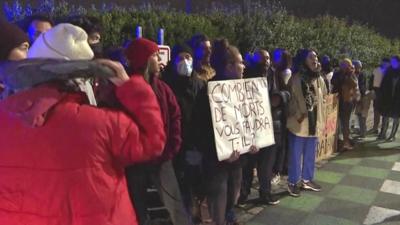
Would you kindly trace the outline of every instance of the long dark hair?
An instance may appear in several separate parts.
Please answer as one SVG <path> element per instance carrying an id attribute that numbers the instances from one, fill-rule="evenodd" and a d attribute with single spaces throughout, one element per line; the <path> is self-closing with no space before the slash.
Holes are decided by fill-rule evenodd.
<path id="1" fill-rule="evenodd" d="M 280 72 L 281 72 L 292 67 L 292 57 L 289 51 L 285 49 L 277 48 L 279 49 L 275 49 L 273 53 L 273 59 L 276 63 L 276 58 L 279 53 L 280 61 L 276 66 L 276 69 Z"/>
<path id="2" fill-rule="evenodd" d="M 226 67 L 229 63 L 233 63 L 235 62 L 235 58 L 240 52 L 237 47 L 230 45 L 227 39 L 217 39 L 213 44 L 213 51 L 211 55 L 210 62 L 212 67 L 215 69 L 216 73 L 215 79 L 218 80 L 224 80 L 228 78 L 226 77 L 225 76 L 225 71 Z"/>
<path id="3" fill-rule="evenodd" d="M 318 52 L 313 49 L 300 49 L 294 58 L 293 62 L 293 73 L 300 73 L 305 72 L 311 70 L 306 64 L 307 56 L 308 58 L 309 53 L 314 52 L 317 54 L 317 53 Z"/>

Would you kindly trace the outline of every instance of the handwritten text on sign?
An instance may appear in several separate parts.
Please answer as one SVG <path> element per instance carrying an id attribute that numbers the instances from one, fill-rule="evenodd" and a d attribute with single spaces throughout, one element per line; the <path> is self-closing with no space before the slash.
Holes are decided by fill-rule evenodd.
<path id="1" fill-rule="evenodd" d="M 214 133 L 218 159 L 221 161 L 229 158 L 233 151 L 237 150 L 242 154 L 248 152 L 250 147 L 253 145 L 259 148 L 267 147 L 274 144 L 273 124 L 270 107 L 267 80 L 264 78 L 255 78 L 251 79 L 230 80 L 222 81 L 214 81 L 208 83 L 208 93 L 213 123 Z"/>

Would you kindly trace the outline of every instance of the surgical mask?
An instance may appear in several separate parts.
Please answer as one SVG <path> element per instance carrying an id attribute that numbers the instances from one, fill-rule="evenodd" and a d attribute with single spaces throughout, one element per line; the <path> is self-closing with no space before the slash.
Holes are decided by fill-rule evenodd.
<path id="1" fill-rule="evenodd" d="M 177 66 L 177 70 L 178 74 L 182 76 L 186 76 L 190 77 L 192 73 L 193 69 L 193 62 L 194 61 L 185 59 L 185 60 L 179 62 Z"/>

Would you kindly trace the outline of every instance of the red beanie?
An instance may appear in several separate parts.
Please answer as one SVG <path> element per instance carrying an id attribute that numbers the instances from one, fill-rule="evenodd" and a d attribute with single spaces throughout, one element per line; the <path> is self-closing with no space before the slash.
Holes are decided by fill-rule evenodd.
<path id="1" fill-rule="evenodd" d="M 17 26 L 13 24 L 8 22 L 7 20 L 2 17 L 0 17 L 0 26 L 1 30 L 0 41 L 0 61 L 7 60 L 10 53 L 14 48 L 18 47 L 25 42 L 29 42 L 28 36 Z"/>
<path id="2" fill-rule="evenodd" d="M 147 39 L 143 38 L 139 38 L 132 41 L 125 50 L 125 54 L 128 61 L 133 71 L 133 72 L 137 72 L 146 68 L 149 57 L 153 54 L 159 50 L 158 45 L 155 43 Z"/>

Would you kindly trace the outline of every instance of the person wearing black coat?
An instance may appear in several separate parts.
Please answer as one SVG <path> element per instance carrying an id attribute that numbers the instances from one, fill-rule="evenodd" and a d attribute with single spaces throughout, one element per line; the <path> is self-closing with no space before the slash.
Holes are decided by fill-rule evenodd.
<path id="1" fill-rule="evenodd" d="M 201 194 L 201 167 L 200 169 L 201 156 L 197 150 L 196 152 L 193 124 L 194 122 L 192 117 L 195 104 L 199 93 L 205 86 L 205 81 L 204 81 L 193 75 L 193 61 L 191 49 L 187 45 L 176 44 L 172 50 L 172 59 L 166 68 L 163 74 L 163 80 L 170 86 L 174 93 L 181 109 L 182 121 L 181 119 L 182 139 L 182 144 L 181 149 L 174 160 L 174 165 L 177 177 L 183 197 L 184 203 L 188 212 L 195 206 L 197 206 L 197 200 Z M 192 212 L 192 221 L 200 220 L 196 214 L 196 212 Z"/>
<path id="2" fill-rule="evenodd" d="M 196 147 L 203 155 L 202 165 L 204 172 L 204 189 L 208 207 L 208 212 L 214 225 L 224 225 L 229 224 L 235 225 L 239 224 L 234 208 L 241 189 L 242 171 L 240 151 L 234 150 L 228 159 L 221 161 L 218 160 L 211 112 L 209 98 L 207 92 L 208 87 L 206 85 L 201 91 L 198 97 L 194 111 L 194 129 L 196 133 Z M 209 81 L 219 81 L 235 79 L 242 79 L 245 66 L 241 54 L 237 48 L 229 44 L 229 42 L 225 39 L 214 41 L 212 57 L 211 58 L 211 64 L 216 72 L 216 76 Z M 249 148 L 250 154 L 257 154 L 258 150 L 254 145 Z"/>
<path id="3" fill-rule="evenodd" d="M 378 140 L 386 139 L 386 134 L 389 124 L 389 118 L 393 118 L 393 123 L 392 130 L 387 140 L 390 141 L 394 141 L 399 126 L 400 108 L 400 58 L 397 56 L 393 56 L 391 59 L 391 67 L 387 71 L 383 79 L 378 93 L 379 93 L 378 97 L 379 103 L 378 108 L 383 117 L 382 124 L 382 128 L 380 133 L 378 137 Z"/>
<path id="4" fill-rule="evenodd" d="M 255 53 L 254 64 L 245 71 L 245 78 L 267 77 L 268 82 L 268 86 L 270 96 L 271 110 L 273 122 L 275 141 L 275 145 L 261 149 L 256 155 L 247 154 L 242 157 L 243 167 L 243 174 L 241 191 L 238 203 L 241 204 L 245 204 L 250 193 L 253 177 L 253 170 L 255 166 L 257 169 L 257 173 L 260 185 L 259 193 L 260 199 L 260 203 L 264 204 L 275 205 L 279 203 L 279 201 L 275 196 L 271 195 L 271 182 L 273 175 L 273 170 L 277 157 L 278 152 L 283 150 L 281 147 L 284 141 L 284 131 L 286 126 L 285 122 L 285 106 L 289 100 L 290 93 L 283 90 L 284 82 L 281 76 L 277 76 L 276 72 L 270 66 L 270 61 L 268 52 L 264 50 L 260 50 Z"/>

